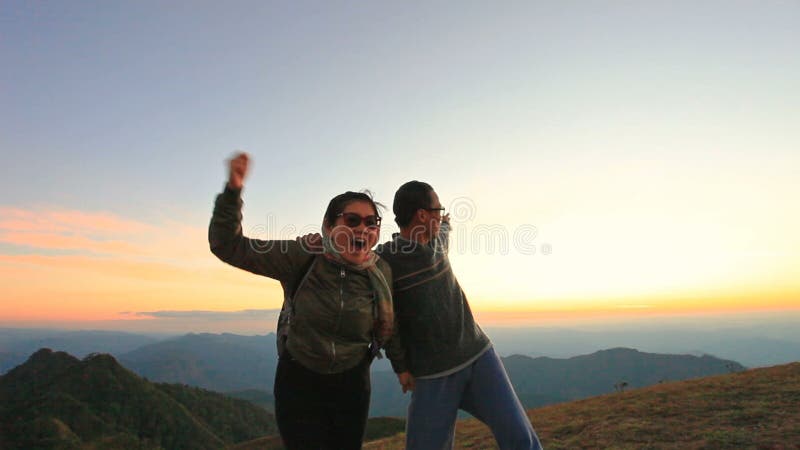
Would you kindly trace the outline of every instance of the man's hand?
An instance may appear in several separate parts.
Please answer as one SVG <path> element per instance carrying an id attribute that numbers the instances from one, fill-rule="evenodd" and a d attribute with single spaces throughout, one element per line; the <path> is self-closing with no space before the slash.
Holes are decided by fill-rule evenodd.
<path id="1" fill-rule="evenodd" d="M 247 175 L 249 163 L 249 157 L 247 153 L 241 152 L 235 154 L 229 161 L 229 175 L 228 186 L 232 189 L 238 190 L 242 189 L 246 175 Z"/>
<path id="2" fill-rule="evenodd" d="M 442 223 L 450 224 L 450 213 L 448 213 L 443 216 L 442 217 Z"/>
<path id="3" fill-rule="evenodd" d="M 415 380 L 413 376 L 410 372 L 406 371 L 407 372 L 397 373 L 398 380 L 401 386 L 404 393 L 415 390 Z"/>
<path id="4" fill-rule="evenodd" d="M 323 252 L 322 236 L 318 233 L 311 233 L 306 235 L 297 237 L 296 240 L 306 252 L 313 254 L 322 254 Z"/>

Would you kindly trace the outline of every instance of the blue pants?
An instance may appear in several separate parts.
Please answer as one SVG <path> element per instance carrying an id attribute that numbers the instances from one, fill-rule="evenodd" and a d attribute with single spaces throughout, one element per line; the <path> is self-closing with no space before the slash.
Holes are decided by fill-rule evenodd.
<path id="1" fill-rule="evenodd" d="M 406 445 L 406 450 L 444 450 L 453 448 L 455 425 L 458 409 L 464 410 L 488 425 L 502 450 L 510 449 L 541 450 L 541 444 L 514 390 L 498 355 L 491 347 L 471 365 L 449 376 L 431 379 L 417 379 L 408 410 Z"/>

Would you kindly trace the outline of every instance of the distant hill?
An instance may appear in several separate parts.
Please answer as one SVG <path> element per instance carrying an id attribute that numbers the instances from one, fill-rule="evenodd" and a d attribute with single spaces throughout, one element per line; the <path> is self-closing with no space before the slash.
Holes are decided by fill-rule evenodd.
<path id="1" fill-rule="evenodd" d="M 749 367 L 772 366 L 800 360 L 800 330 L 796 320 L 766 324 L 751 323 L 746 327 L 717 328 L 710 325 L 706 328 L 695 325 L 655 324 L 625 327 L 618 329 L 594 330 L 590 331 L 578 329 L 541 327 L 499 328 L 485 328 L 497 349 L 502 355 L 520 354 L 534 357 L 545 356 L 560 358 L 589 354 L 602 349 L 621 347 L 632 347 L 646 352 L 664 354 L 710 354 L 723 359 L 735 360 Z"/>
<path id="2" fill-rule="evenodd" d="M 0 351 L 0 375 L 15 367 L 23 362 L 25 360 L 19 355 L 14 353 L 4 352 Z"/>
<path id="3" fill-rule="evenodd" d="M 121 366 L 112 356 L 104 354 L 90 355 L 82 361 L 66 353 L 42 349 L 34 354 L 24 363 L 0 378 L 0 448 L 6 450 L 43 448 L 78 449 L 100 448 L 107 449 L 216 449 L 276 432 L 274 417 L 264 410 L 244 401 L 196 388 L 178 385 L 156 384 L 147 381 Z"/>
<path id="4" fill-rule="evenodd" d="M 678 382 L 674 382 L 529 410 L 528 414 L 545 448 L 549 450 L 602 448 L 713 450 L 738 449 L 797 449 L 800 437 L 800 363 L 783 365 Z M 455 449 L 497 449 L 496 444 L 487 427 L 473 418 L 457 423 Z M 380 440 L 364 445 L 365 450 L 398 450 L 404 448 L 404 435 Z"/>
<path id="5" fill-rule="evenodd" d="M 372 387 L 370 413 L 371 417 L 391 416 L 398 417 L 405 417 L 410 398 L 410 393 L 403 394 L 399 384 L 395 373 L 390 371 L 383 371 L 381 372 L 373 372 L 371 375 Z"/>
<path id="6" fill-rule="evenodd" d="M 528 408 L 579 399 L 616 391 L 613 385 L 624 382 L 628 388 L 643 387 L 666 381 L 674 381 L 744 370 L 743 366 L 737 362 L 719 359 L 711 356 L 669 355 L 646 353 L 631 349 L 617 348 L 565 359 L 559 359 L 543 357 L 534 358 L 518 355 L 502 358 L 513 385 L 524 406 Z M 396 376 L 389 372 L 373 373 L 372 416 L 404 416 L 410 398 L 409 394 L 404 396 L 398 387 Z"/>
<path id="7" fill-rule="evenodd" d="M 119 355 L 158 341 L 158 337 L 111 331 L 75 331 L 24 329 L 0 329 L 0 375 L 25 361 L 29 355 L 42 348 L 49 348 L 55 351 L 62 351 L 81 358 L 92 353 L 106 353 L 114 355 Z"/>
<path id="8" fill-rule="evenodd" d="M 730 358 L 741 362 L 750 367 L 769 366 L 800 360 L 800 343 L 792 341 L 757 337 L 752 338 L 743 338 L 719 339 L 704 341 L 696 346 L 702 348 L 702 351 L 723 358 Z"/>
<path id="9" fill-rule="evenodd" d="M 591 354 L 564 359 L 556 359 L 544 357 L 534 358 L 516 355 L 502 359 L 521 400 L 526 407 L 534 407 L 614 392 L 614 385 L 624 383 L 627 388 L 643 387 L 667 381 L 675 381 L 745 370 L 743 366 L 737 362 L 719 359 L 712 356 L 672 355 L 646 353 L 626 348 L 617 348 L 595 352 Z"/>
<path id="10" fill-rule="evenodd" d="M 243 336 L 231 334 L 192 334 L 147 345 L 119 356 L 120 362 L 133 371 L 154 381 L 187 384 L 221 392 L 256 389 L 271 393 L 277 361 L 277 354 L 274 333 L 263 336 Z"/>

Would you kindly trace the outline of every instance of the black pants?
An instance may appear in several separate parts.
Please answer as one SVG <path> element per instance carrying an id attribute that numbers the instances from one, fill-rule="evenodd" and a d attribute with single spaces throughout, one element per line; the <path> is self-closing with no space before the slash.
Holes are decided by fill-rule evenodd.
<path id="1" fill-rule="evenodd" d="M 278 427 L 285 447 L 289 450 L 338 450 L 361 449 L 369 407 L 371 390 L 369 366 L 371 361 L 367 355 L 358 366 L 336 374 L 320 374 L 303 367 L 286 352 L 279 361 L 274 385 L 275 411 Z"/>

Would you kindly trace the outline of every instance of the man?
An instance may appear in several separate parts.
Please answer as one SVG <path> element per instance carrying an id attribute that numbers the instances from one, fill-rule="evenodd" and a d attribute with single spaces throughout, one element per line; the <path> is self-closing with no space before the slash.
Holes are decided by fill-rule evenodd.
<path id="1" fill-rule="evenodd" d="M 394 196 L 393 211 L 401 233 L 393 235 L 393 240 L 377 247 L 375 252 L 390 264 L 394 280 L 393 287 L 398 333 L 386 350 L 404 392 L 411 390 L 412 396 L 407 416 L 406 449 L 452 449 L 458 409 L 465 410 L 489 426 L 501 449 L 541 449 L 541 445 L 512 386 L 501 361 L 488 338 L 474 320 L 464 293 L 451 269 L 447 255 L 448 246 L 449 216 L 445 214 L 437 194 L 428 183 L 413 180 L 401 186 Z"/>

